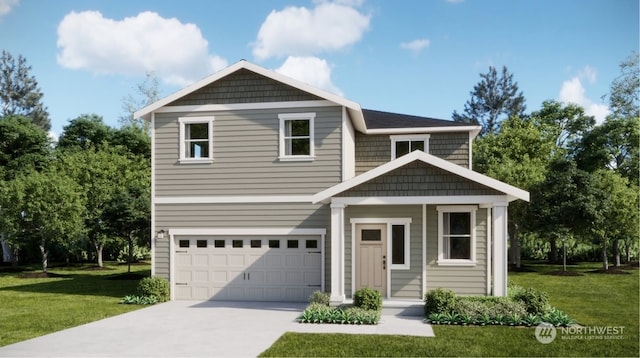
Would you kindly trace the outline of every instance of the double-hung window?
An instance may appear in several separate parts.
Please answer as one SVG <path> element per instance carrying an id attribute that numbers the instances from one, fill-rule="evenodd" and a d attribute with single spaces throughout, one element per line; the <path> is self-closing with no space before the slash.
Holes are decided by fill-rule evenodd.
<path id="1" fill-rule="evenodd" d="M 288 113 L 279 115 L 280 124 L 279 159 L 283 161 L 309 160 L 313 160 L 314 156 L 314 123 L 315 113 Z"/>
<path id="2" fill-rule="evenodd" d="M 214 117 L 209 116 L 205 117 L 179 117 L 180 133 L 180 143 L 179 158 L 181 163 L 209 163 L 213 161 L 213 125 Z"/>
<path id="3" fill-rule="evenodd" d="M 391 139 L 391 160 L 395 159 L 412 152 L 418 150 L 428 153 L 429 135 L 408 135 L 394 135 L 390 137 Z"/>
<path id="4" fill-rule="evenodd" d="M 439 246 L 438 265 L 475 265 L 476 255 L 475 240 L 476 210 L 476 206 L 438 206 L 438 240 Z"/>

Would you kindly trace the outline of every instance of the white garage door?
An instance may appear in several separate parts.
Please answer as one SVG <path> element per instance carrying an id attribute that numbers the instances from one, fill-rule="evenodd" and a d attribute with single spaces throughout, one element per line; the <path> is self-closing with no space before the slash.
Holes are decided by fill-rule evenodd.
<path id="1" fill-rule="evenodd" d="M 320 236 L 261 236 L 235 237 L 175 236 L 175 282 L 174 287 L 176 299 L 264 301 L 306 301 L 312 292 L 321 288 L 321 243 Z"/>

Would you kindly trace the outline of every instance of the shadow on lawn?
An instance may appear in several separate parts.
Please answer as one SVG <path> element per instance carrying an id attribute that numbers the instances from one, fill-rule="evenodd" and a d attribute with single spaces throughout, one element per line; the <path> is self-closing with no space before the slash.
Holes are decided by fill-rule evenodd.
<path id="1" fill-rule="evenodd" d="M 10 291 L 40 293 L 77 295 L 121 297 L 135 292 L 140 278 L 146 277 L 138 273 L 105 275 L 78 274 L 74 273 L 66 274 L 56 274 L 52 277 L 41 279 L 33 283 L 27 283 L 31 278 L 23 278 L 19 277 L 25 273 L 13 276 L 23 281 L 27 284 L 19 284 L 10 286 L 0 287 L 0 292 L 5 291 Z M 131 275 L 122 280 L 117 278 L 124 275 Z"/>

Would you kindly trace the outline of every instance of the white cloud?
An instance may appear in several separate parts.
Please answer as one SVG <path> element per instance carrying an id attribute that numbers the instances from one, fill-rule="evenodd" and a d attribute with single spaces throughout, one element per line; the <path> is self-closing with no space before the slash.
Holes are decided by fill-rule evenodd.
<path id="1" fill-rule="evenodd" d="M 1 17 L 11 12 L 12 8 L 19 4 L 19 0 L 0 0 L 0 17 Z"/>
<path id="2" fill-rule="evenodd" d="M 582 82 L 583 77 L 590 83 L 595 83 L 596 79 L 596 71 L 592 68 L 587 66 L 581 70 L 577 76 L 563 82 L 559 95 L 559 100 L 566 103 L 573 103 L 579 105 L 584 108 L 586 114 L 594 117 L 598 123 L 602 123 L 610 111 L 607 105 L 600 103 L 596 103 L 587 97 L 585 88 Z"/>
<path id="3" fill-rule="evenodd" d="M 305 83 L 313 86 L 333 93 L 342 96 L 342 91 L 331 82 L 331 67 L 326 60 L 313 57 L 299 57 L 289 56 L 282 66 L 275 70 L 277 72 Z"/>
<path id="4" fill-rule="evenodd" d="M 369 26 L 370 16 L 359 12 L 353 5 L 359 5 L 361 1 L 348 0 L 350 1 L 331 2 L 319 1 L 312 10 L 305 7 L 287 7 L 280 11 L 273 10 L 267 17 L 259 29 L 256 41 L 253 45 L 253 55 L 259 60 L 263 60 L 273 57 L 296 56 L 308 56 L 323 52 L 328 52 L 342 49 L 359 41 Z"/>
<path id="5" fill-rule="evenodd" d="M 59 49 L 57 60 L 61 66 L 72 69 L 82 69 L 101 74 L 142 74 L 153 70 L 164 82 L 181 86 L 189 84 L 227 66 L 227 61 L 221 57 L 209 54 L 208 43 L 203 37 L 199 28 L 193 24 L 184 24 L 174 18 L 166 19 L 153 12 L 143 12 L 135 16 L 117 20 L 105 18 L 100 12 L 94 11 L 77 12 L 68 13 L 59 24 L 57 45 Z"/>
<path id="6" fill-rule="evenodd" d="M 419 52 L 430 45 L 430 40 L 426 39 L 417 39 L 409 42 L 401 43 L 400 46 L 401 48 L 409 50 L 415 53 Z"/>
<path id="7" fill-rule="evenodd" d="M 51 141 L 53 143 L 57 143 L 59 138 L 59 135 L 54 131 L 49 131 L 48 133 L 48 137 Z"/>

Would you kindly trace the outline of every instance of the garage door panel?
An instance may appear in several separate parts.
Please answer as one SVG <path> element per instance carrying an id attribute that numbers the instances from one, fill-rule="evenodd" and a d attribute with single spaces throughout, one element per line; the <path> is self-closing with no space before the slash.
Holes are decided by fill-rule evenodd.
<path id="1" fill-rule="evenodd" d="M 320 240 L 316 238 L 294 237 L 214 237 L 209 238 L 183 236 L 176 240 L 176 282 L 175 289 L 177 299 L 245 300 L 268 301 L 306 301 L 312 292 L 321 288 L 321 254 L 318 248 Z"/>

